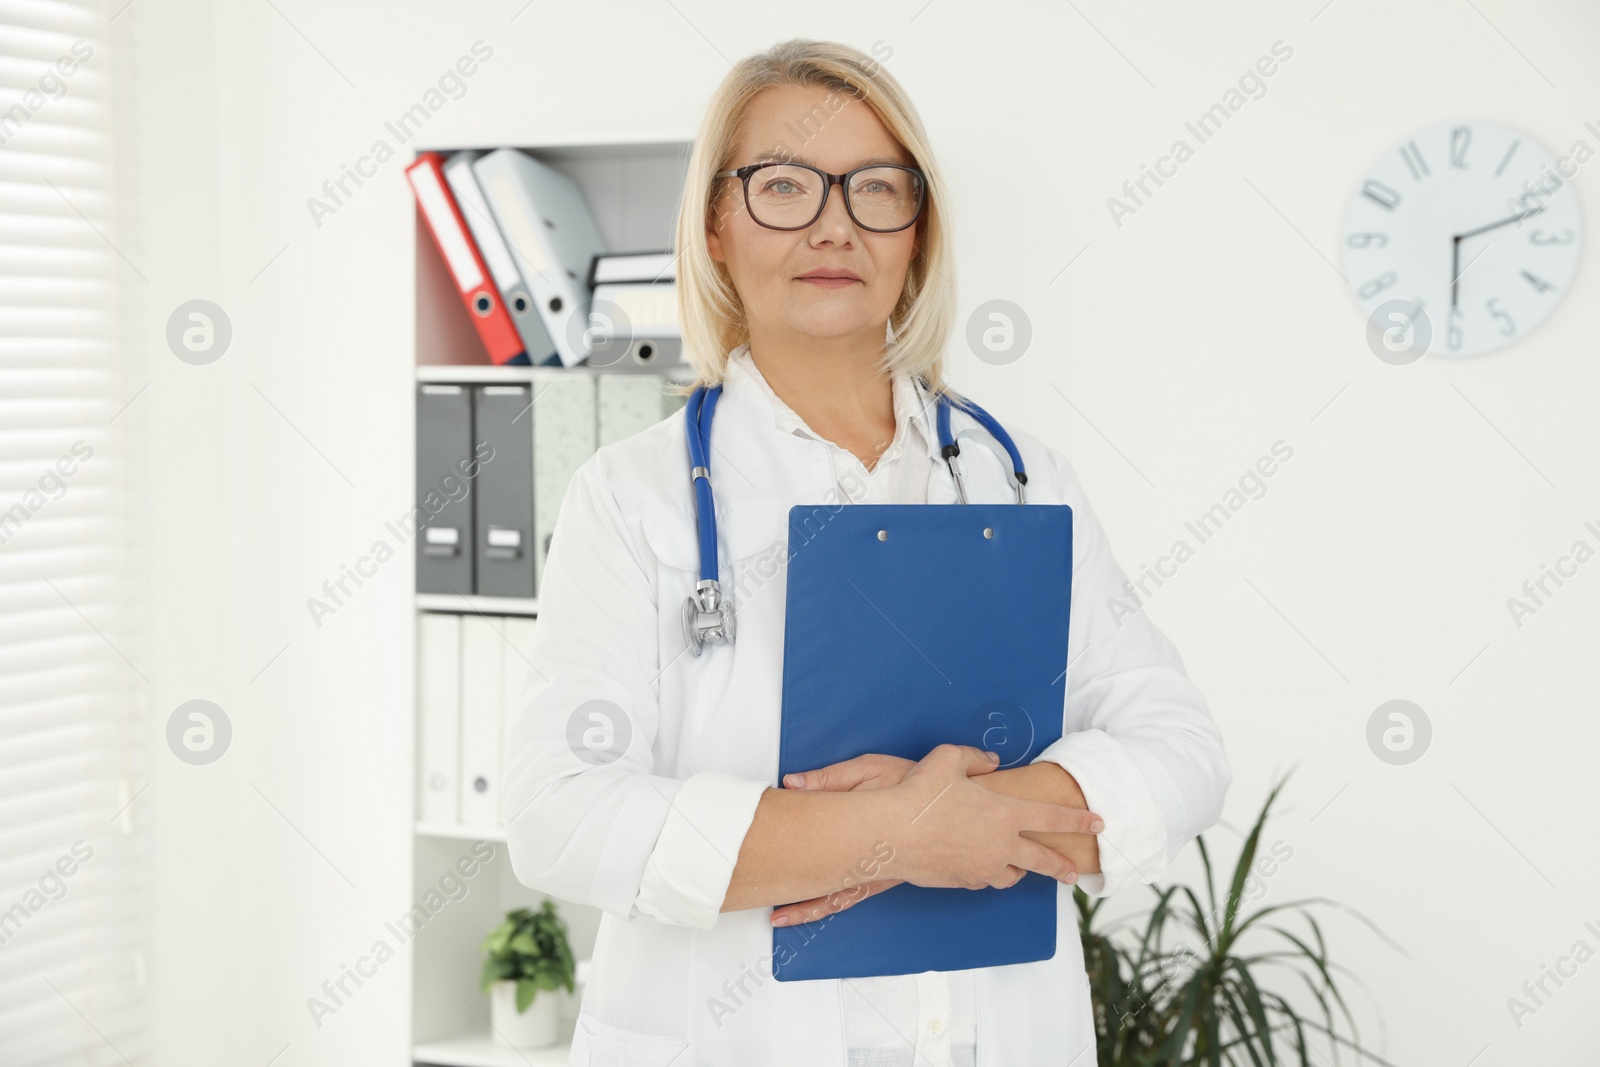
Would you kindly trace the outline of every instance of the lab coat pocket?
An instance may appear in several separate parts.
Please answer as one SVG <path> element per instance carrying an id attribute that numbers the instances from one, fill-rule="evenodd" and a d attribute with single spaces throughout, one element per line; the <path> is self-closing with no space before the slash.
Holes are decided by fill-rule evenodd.
<path id="1" fill-rule="evenodd" d="M 689 1043 L 683 1039 L 626 1030 L 601 1022 L 591 1014 L 580 1012 L 577 1018 L 569 1063 L 570 1067 L 684 1067 L 690 1062 L 684 1055 Z"/>
<path id="2" fill-rule="evenodd" d="M 641 514 L 639 521 L 644 539 L 659 562 L 669 568 L 685 571 L 695 571 L 698 567 L 698 547 L 694 516 L 670 507 L 658 507 Z"/>
<path id="3" fill-rule="evenodd" d="M 777 503 L 757 502 L 742 502 L 719 510 L 717 522 L 722 564 L 738 564 L 783 542 L 786 535 L 781 526 L 781 512 Z M 659 507 L 642 514 L 639 519 L 644 538 L 659 561 L 669 567 L 698 575 L 700 564 L 698 534 L 694 514 L 667 507 Z"/>

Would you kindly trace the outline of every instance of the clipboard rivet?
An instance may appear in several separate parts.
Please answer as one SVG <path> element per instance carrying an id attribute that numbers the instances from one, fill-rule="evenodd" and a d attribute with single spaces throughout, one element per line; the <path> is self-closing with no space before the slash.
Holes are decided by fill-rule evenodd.
<path id="1" fill-rule="evenodd" d="M 987 539 L 992 539 L 994 535 L 993 528 L 984 528 L 984 537 Z"/>
<path id="2" fill-rule="evenodd" d="M 884 529 L 880 529 L 878 532 L 877 537 L 879 541 L 886 541 L 888 538 L 888 532 Z"/>

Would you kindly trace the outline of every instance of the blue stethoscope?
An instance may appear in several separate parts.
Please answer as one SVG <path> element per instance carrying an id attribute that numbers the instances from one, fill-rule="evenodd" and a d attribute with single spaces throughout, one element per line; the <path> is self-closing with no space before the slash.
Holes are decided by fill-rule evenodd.
<path id="1" fill-rule="evenodd" d="M 700 565 L 696 592 L 685 600 L 682 617 L 686 643 L 698 657 L 707 640 L 722 639 L 732 644 L 735 636 L 733 606 L 721 596 L 717 558 L 716 518 L 709 476 L 709 443 L 713 415 L 723 387 L 720 383 L 708 391 L 703 385 L 694 389 L 685 406 L 685 424 L 695 502 Z M 1013 471 L 1012 482 L 1019 505 L 1025 503 L 1026 475 L 1023 460 L 1011 437 L 993 417 L 973 401 L 962 399 L 956 403 L 986 429 L 992 441 L 1003 447 Z M 968 503 L 961 471 L 955 462 L 961 449 L 950 429 L 951 400 L 942 392 L 937 397 L 936 427 L 942 455 L 949 467 L 961 505 Z M 976 436 L 978 431 L 966 430 L 960 436 Z"/>

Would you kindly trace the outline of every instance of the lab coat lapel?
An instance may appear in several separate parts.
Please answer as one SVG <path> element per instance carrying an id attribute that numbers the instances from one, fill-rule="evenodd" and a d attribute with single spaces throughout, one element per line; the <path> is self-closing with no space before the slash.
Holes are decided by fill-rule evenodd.
<path id="1" fill-rule="evenodd" d="M 824 445 L 776 429 L 771 404 L 757 384 L 734 371 L 720 396 L 710 436 L 710 470 L 717 516 L 721 587 L 736 607 L 737 633 L 733 646 L 710 645 L 699 658 L 688 653 L 671 670 L 686 669 L 685 699 L 698 704 L 681 763 L 684 775 L 713 770 L 777 784 L 782 675 L 782 641 L 786 596 L 787 513 L 791 504 L 821 500 L 832 475 Z M 693 530 L 693 511 L 685 519 Z"/>
<path id="2" fill-rule="evenodd" d="M 688 699 L 701 701 L 685 760 L 684 775 L 713 770 L 777 784 L 785 605 L 788 508 L 795 504 L 831 500 L 832 468 L 824 445 L 777 429 L 770 401 L 756 383 L 735 371 L 725 386 L 713 421 L 711 470 L 718 518 L 723 590 L 736 604 L 738 629 L 734 646 L 709 648 L 697 692 Z M 772 974 L 773 938 L 766 908 L 722 914 L 714 935 L 696 939 L 693 951 L 694 982 L 706 1005 L 691 1017 L 689 1038 L 695 1049 L 741 1050 L 741 1061 L 799 1066 L 845 1067 L 844 1037 L 837 981 L 778 983 Z"/>

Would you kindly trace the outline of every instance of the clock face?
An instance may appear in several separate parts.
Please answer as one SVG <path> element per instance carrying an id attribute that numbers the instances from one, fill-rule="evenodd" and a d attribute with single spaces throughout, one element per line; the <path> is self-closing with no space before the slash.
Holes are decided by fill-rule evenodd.
<path id="1" fill-rule="evenodd" d="M 1555 157 L 1527 135 L 1482 120 L 1442 123 L 1409 136 L 1376 160 L 1352 194 L 1341 235 L 1344 272 L 1368 321 L 1368 338 L 1375 352 L 1386 361 L 1404 364 L 1425 355 L 1466 355 L 1485 352 L 1518 341 L 1550 315 L 1570 287 L 1579 261 L 1582 222 L 1570 180 L 1582 158 Z"/>

